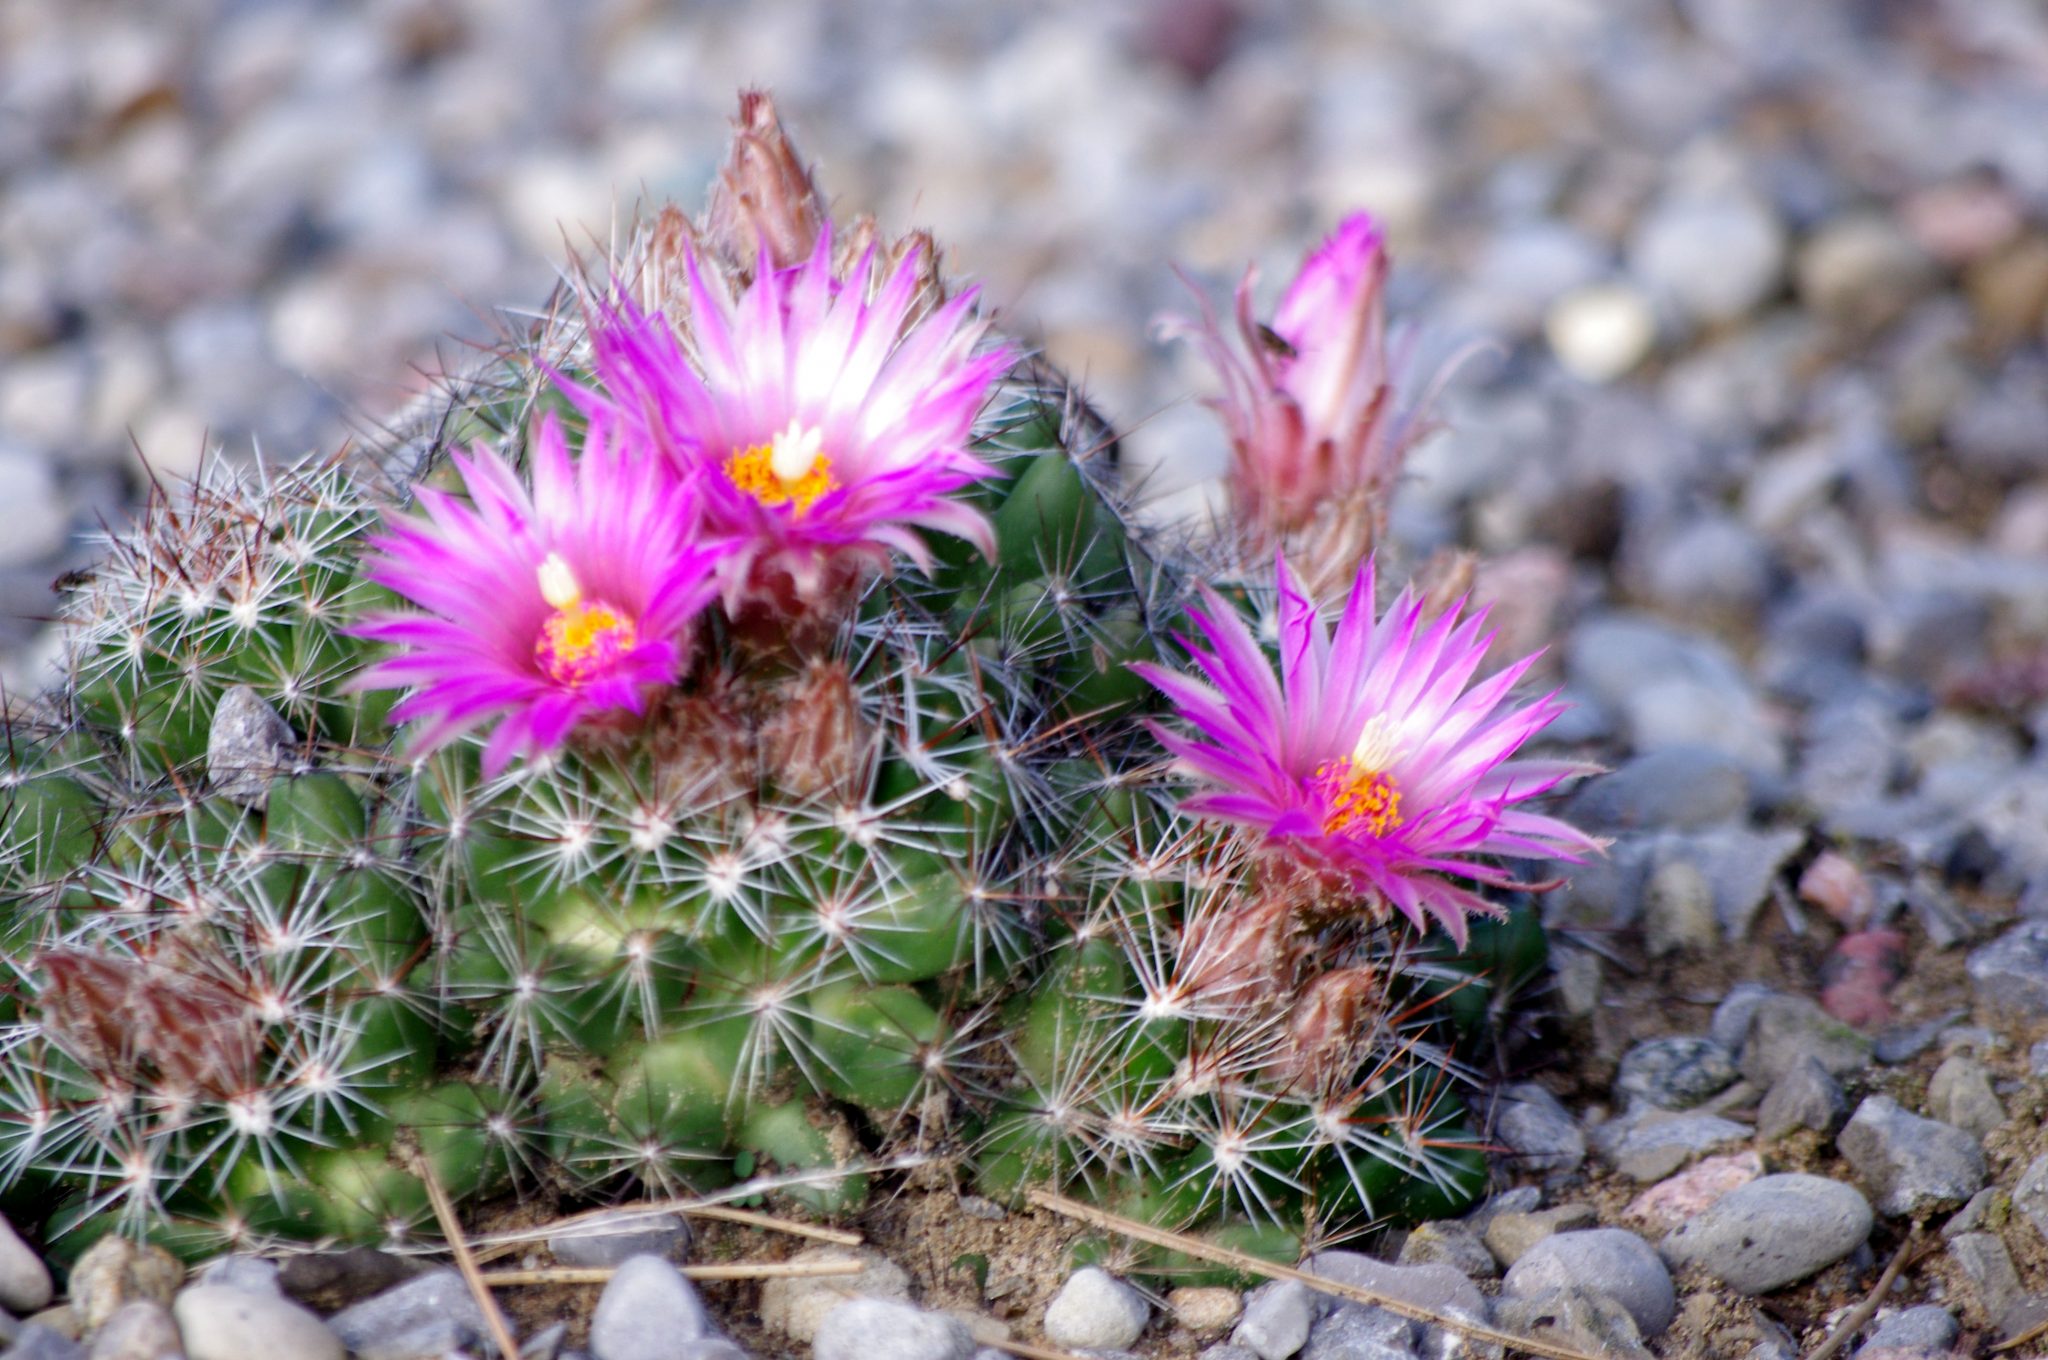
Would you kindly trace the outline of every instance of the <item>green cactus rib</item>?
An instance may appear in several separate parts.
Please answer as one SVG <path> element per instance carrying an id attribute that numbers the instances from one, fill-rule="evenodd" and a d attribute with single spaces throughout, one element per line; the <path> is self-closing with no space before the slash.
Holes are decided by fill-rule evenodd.
<path id="1" fill-rule="evenodd" d="M 1316 937 L 1320 966 L 1378 970 L 1387 1000 L 1359 1022 L 1335 1085 L 1287 1070 L 1288 1010 L 1232 981 L 1211 927 L 1255 891 L 1253 863 L 1224 837 L 1174 814 L 1143 719 L 1153 699 L 1124 663 L 1165 657 L 1193 566 L 1134 530 L 1119 497 L 1113 456 L 1056 374 L 1027 366 L 985 417 L 979 450 L 999 474 L 972 491 L 996 527 L 993 560 L 947 542 L 932 572 L 878 582 L 831 647 L 803 662 L 734 645 L 714 651 L 660 720 L 672 741 L 580 751 L 486 780 L 472 744 L 410 762 L 387 731 L 390 697 L 349 689 L 371 657 L 343 628 L 382 597 L 356 574 L 363 538 L 404 488 L 368 462 L 330 460 L 283 471 L 210 466 L 183 499 L 161 494 L 71 597 L 65 682 L 5 724 L 10 753 L 0 800 L 0 920 L 12 985 L 0 991 L 0 1207 L 71 1252 L 112 1226 L 195 1250 L 278 1241 L 403 1242 L 433 1230 L 424 1187 L 389 1151 L 404 1137 L 457 1199 L 712 1192 L 759 1173 L 782 1177 L 784 1199 L 825 1216 L 859 1209 L 877 1163 L 902 1150 L 957 1160 L 982 1192 L 1012 1201 L 1043 1184 L 1278 1256 L 1298 1251 L 1303 1225 L 1448 1213 L 1474 1196 L 1485 1171 L 1448 1044 L 1489 1024 L 1489 968 L 1525 981 L 1541 972 L 1541 933 L 1524 918 L 1482 939 L 1491 963 L 1410 948 L 1385 927 L 1331 924 Z M 515 444 L 531 421 L 532 381 L 515 367 L 441 413 L 435 448 L 478 433 Z M 786 709 L 838 701 L 860 740 L 822 764 L 782 753 L 771 736 Z M 223 763 L 215 713 L 246 686 L 289 729 Z"/>

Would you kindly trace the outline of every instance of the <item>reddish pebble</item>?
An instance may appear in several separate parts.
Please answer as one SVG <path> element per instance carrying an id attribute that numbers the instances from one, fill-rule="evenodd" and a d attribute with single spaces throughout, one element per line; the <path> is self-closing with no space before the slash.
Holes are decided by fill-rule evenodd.
<path id="1" fill-rule="evenodd" d="M 1798 892 L 1801 899 L 1821 908 L 1847 930 L 1858 931 L 1869 923 L 1874 907 L 1874 893 L 1862 872 L 1853 862 L 1835 851 L 1825 851 L 1812 862 L 1800 878 Z"/>
<path id="2" fill-rule="evenodd" d="M 1888 1021 L 1892 1013 L 1887 994 L 1902 974 L 1903 937 L 1896 931 L 1881 929 L 1860 932 L 1843 937 L 1823 967 L 1824 984 L 1819 1003 L 1831 1016 L 1853 1026 L 1864 1027 Z"/>
<path id="3" fill-rule="evenodd" d="M 1727 1193 L 1762 1176 L 1764 1168 L 1761 1158 L 1754 1150 L 1704 1159 L 1688 1170 L 1656 1184 L 1636 1197 L 1625 1209 L 1625 1215 L 1642 1222 L 1655 1235 L 1665 1234 L 1697 1215 Z"/>

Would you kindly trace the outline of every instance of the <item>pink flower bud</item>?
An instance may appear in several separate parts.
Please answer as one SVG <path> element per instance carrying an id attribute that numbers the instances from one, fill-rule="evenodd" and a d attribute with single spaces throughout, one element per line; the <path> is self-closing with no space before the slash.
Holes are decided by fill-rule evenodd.
<path id="1" fill-rule="evenodd" d="M 1166 332 L 1194 338 L 1223 380 L 1224 393 L 1212 402 L 1224 420 L 1233 449 L 1229 478 L 1233 507 L 1248 562 L 1283 547 L 1312 586 L 1344 587 L 1384 533 L 1388 502 L 1404 457 L 1430 427 L 1412 411 L 1398 411 L 1389 360 L 1382 291 L 1388 267 L 1380 230 L 1370 216 L 1356 213 L 1309 256 L 1284 293 L 1270 326 L 1256 321 L 1251 300 L 1256 271 L 1248 271 L 1236 291 L 1234 343 L 1206 306 L 1199 324 L 1170 320 Z"/>

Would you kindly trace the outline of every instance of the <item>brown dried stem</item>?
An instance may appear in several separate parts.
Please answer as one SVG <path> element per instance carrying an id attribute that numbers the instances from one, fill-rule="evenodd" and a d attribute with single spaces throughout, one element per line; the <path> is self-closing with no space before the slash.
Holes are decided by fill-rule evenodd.
<path id="1" fill-rule="evenodd" d="M 1163 1230 L 1040 1189 L 1029 1193 L 1030 1202 L 1059 1214 L 1133 1239 L 1268 1278 L 1290 1280 L 1345 1300 L 1377 1306 L 1400 1316 L 1438 1326 L 1476 1340 L 1553 1360 L 1598 1360 L 1587 1353 L 1555 1343 L 1520 1336 L 1464 1320 L 1360 1286 L 1320 1277 L 1293 1267 L 1273 1263 L 1236 1250 L 1207 1243 L 1187 1235 Z"/>
<path id="2" fill-rule="evenodd" d="M 410 1141 L 401 1141 L 398 1151 L 424 1184 L 433 1210 L 465 1282 L 480 1308 L 503 1360 L 516 1360 L 520 1351 L 508 1325 L 484 1281 L 447 1194 L 430 1163 Z"/>

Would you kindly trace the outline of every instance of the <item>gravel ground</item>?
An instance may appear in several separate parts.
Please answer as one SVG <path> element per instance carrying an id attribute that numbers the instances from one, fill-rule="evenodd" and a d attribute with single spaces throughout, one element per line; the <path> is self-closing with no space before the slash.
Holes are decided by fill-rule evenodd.
<path id="1" fill-rule="evenodd" d="M 717 159 L 735 84 L 768 84 L 839 202 L 933 230 L 1017 328 L 1083 375 L 1169 514 L 1198 510 L 1223 453 L 1190 361 L 1149 341 L 1149 318 L 1183 302 L 1169 260 L 1218 286 L 1250 259 L 1278 278 L 1344 210 L 1371 207 L 1392 230 L 1397 311 L 1419 322 L 1419 361 L 1485 340 L 1441 404 L 1450 429 L 1414 459 L 1395 529 L 1415 551 L 1460 541 L 1488 554 L 1480 582 L 1518 646 L 1552 642 L 1551 674 L 1578 703 L 1561 738 L 1616 770 L 1578 795 L 1572 815 L 1617 837 L 1613 855 L 1549 900 L 1561 958 L 1555 1024 L 1576 1057 L 1507 1090 L 1496 1127 L 1515 1186 L 1469 1223 L 1410 1239 L 1409 1264 L 1439 1263 L 1500 1319 L 1669 1355 L 1790 1356 L 1840 1321 L 1919 1221 L 1930 1237 L 1854 1353 L 1867 1358 L 1959 1354 L 2048 1314 L 2048 831 L 2048 12 L 2023 0 L 1782 5 L 1756 0 L 1393 0 L 1373 7 L 1191 0 L 1141 5 L 548 4 L 541 0 L 118 5 L 31 3 L 0 8 L 0 668 L 18 686 L 35 667 L 50 578 L 82 557 L 69 532 L 120 514 L 144 472 L 188 469 L 209 443 L 285 456 L 374 430 L 432 371 L 544 296 L 564 241 L 600 240 L 641 195 L 696 197 Z M 1312 1354 L 1417 1355 L 1428 1336 L 1269 1293 L 1240 1352 L 1270 1360 L 1296 1321 Z M 1120 1335 L 1133 1301 L 1090 1278 L 1059 1316 L 966 1298 L 1027 1335 Z M 964 1360 L 962 1333 L 893 1305 L 817 1333 L 816 1352 L 883 1334 Z M 1139 1350 L 1188 1355 L 1219 1336 L 1153 1307 Z M 232 1332 L 229 1304 L 186 1291 L 176 1313 L 193 1360 L 195 1328 Z M 673 1280 L 643 1269 L 633 1287 L 685 1313 Z M 688 1360 L 639 1350 L 590 1337 L 599 1360 Z"/>

